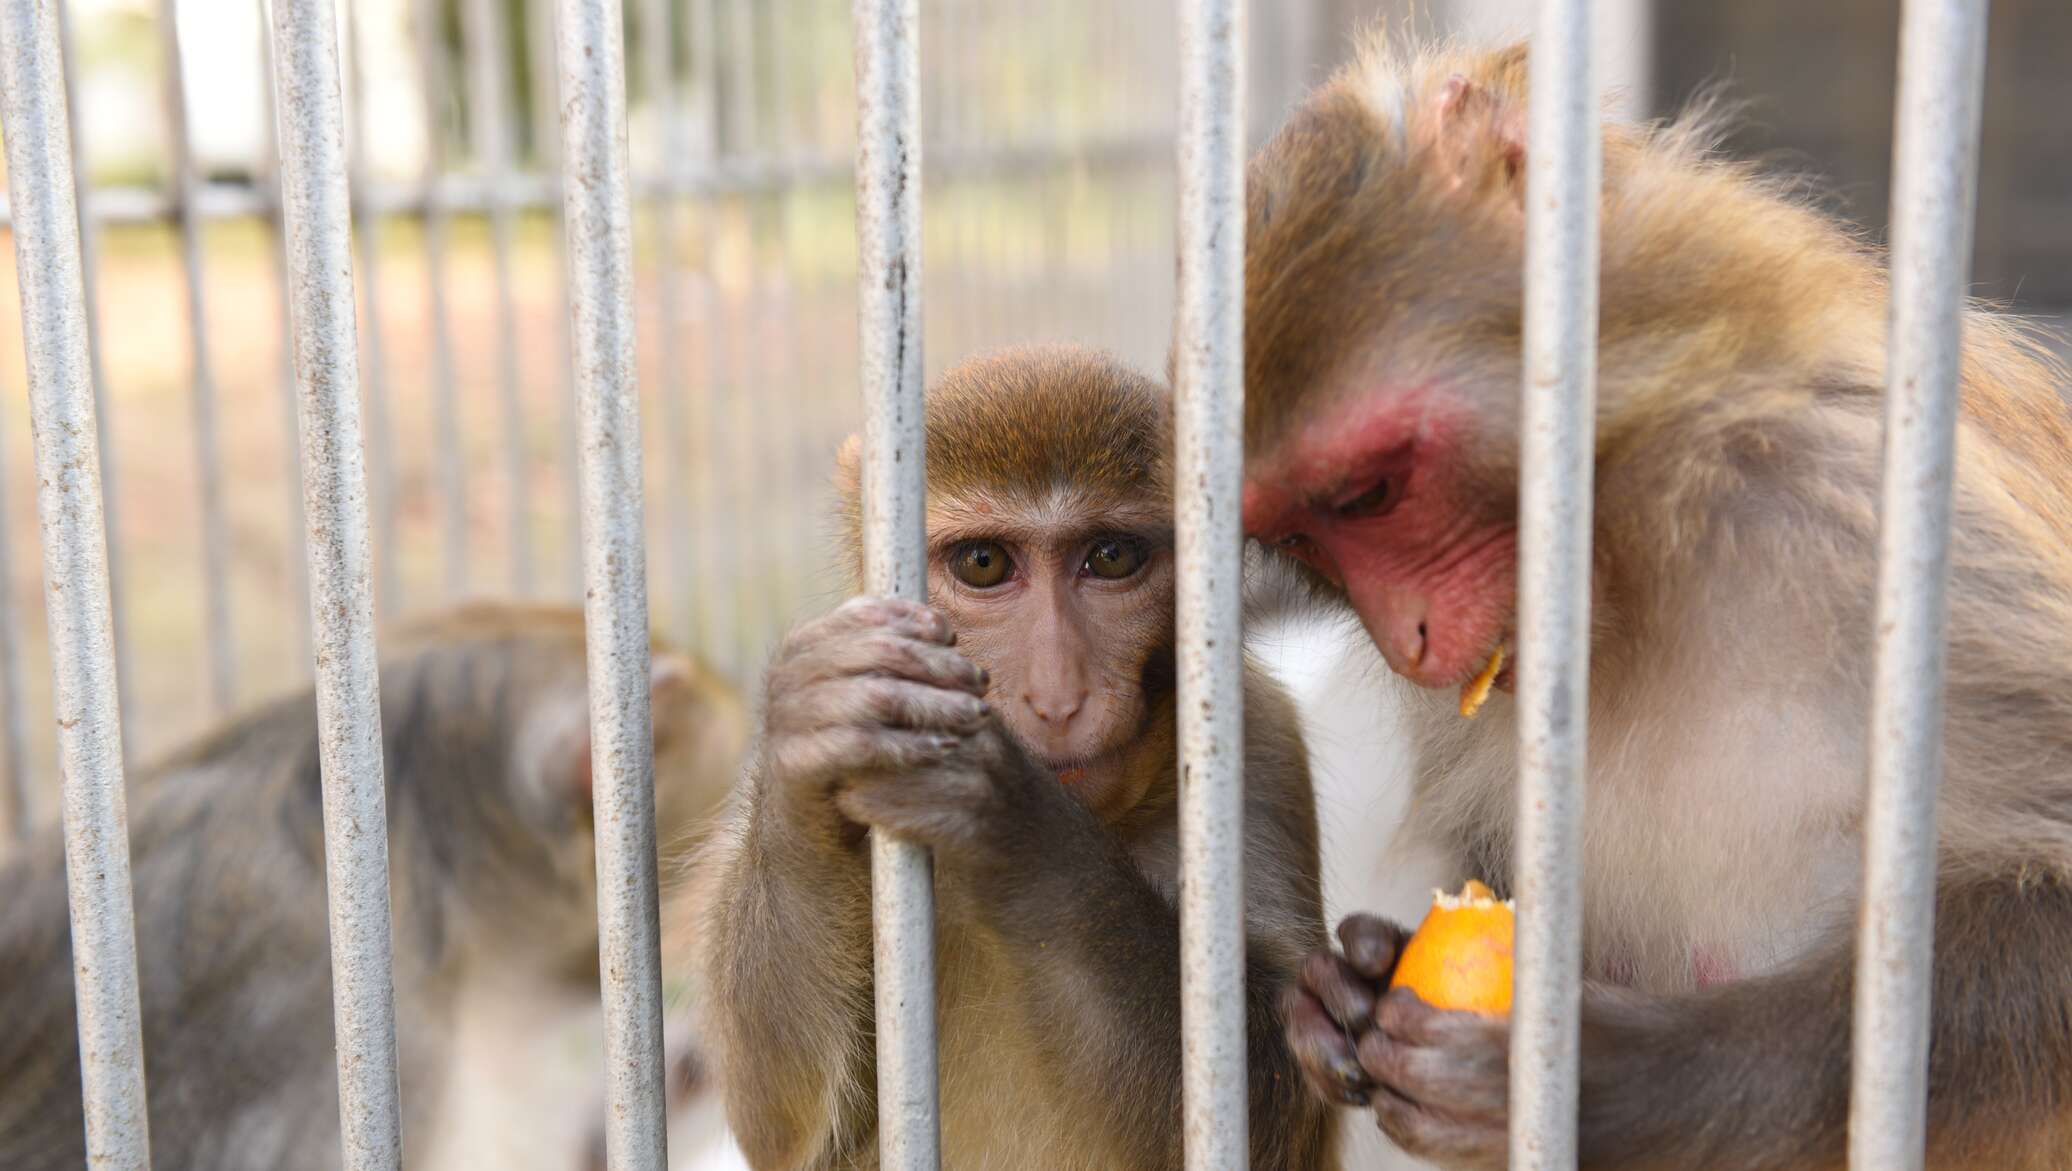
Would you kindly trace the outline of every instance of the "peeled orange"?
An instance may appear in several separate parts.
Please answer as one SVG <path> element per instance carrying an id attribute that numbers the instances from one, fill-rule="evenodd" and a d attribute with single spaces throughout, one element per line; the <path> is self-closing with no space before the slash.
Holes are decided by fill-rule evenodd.
<path id="1" fill-rule="evenodd" d="M 1408 987 L 1433 1007 L 1493 1015 L 1508 1015 L 1512 1004 L 1514 917 L 1511 902 L 1497 900 L 1488 886 L 1470 879 L 1457 896 L 1435 890 L 1432 908 L 1399 955 L 1390 987 Z"/>

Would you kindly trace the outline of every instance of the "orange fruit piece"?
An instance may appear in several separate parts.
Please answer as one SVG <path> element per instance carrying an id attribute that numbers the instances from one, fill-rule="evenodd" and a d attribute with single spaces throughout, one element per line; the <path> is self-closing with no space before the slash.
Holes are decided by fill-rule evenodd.
<path id="1" fill-rule="evenodd" d="M 1510 901 L 1498 901 L 1489 887 L 1471 879 L 1457 896 L 1434 890 L 1433 905 L 1398 957 L 1390 988 L 1408 987 L 1436 1008 L 1506 1016 L 1512 1004 L 1514 915 Z"/>

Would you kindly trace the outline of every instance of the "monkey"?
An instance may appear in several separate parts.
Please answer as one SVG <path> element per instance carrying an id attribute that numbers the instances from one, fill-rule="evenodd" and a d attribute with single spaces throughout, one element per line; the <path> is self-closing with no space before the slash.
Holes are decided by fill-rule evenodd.
<path id="1" fill-rule="evenodd" d="M 1869 719 L 1889 281 L 1879 250 L 1788 183 L 1719 156 L 1716 103 L 1678 120 L 1604 127 L 1583 882 L 1579 1161 L 1583 1168 L 1826 1168 L 1844 1160 Z M 1481 717 L 1462 719 L 1451 693 L 1515 647 L 1527 48 L 1410 49 L 1381 42 L 1308 97 L 1247 167 L 1244 530 L 1356 615 L 1400 683 L 1416 758 L 1409 837 L 1443 844 L 1461 874 L 1510 888 L 1518 741 L 1508 662 Z M 2020 323 L 1976 305 L 1963 312 L 1927 1101 L 1927 1155 L 1933 1167 L 2061 1168 L 2072 1153 L 2072 657 L 2072 430 L 2065 372 Z M 1505 1165 L 1508 1023 L 1441 1010 L 1386 986 L 1403 928 L 1359 915 L 1340 924 L 1340 950 L 1315 953 L 1289 995 L 1289 1040 L 1320 1095 L 1370 1110 L 1399 1146 L 1454 1168 Z"/>
<path id="2" fill-rule="evenodd" d="M 316 712 L 309 688 L 246 712 L 145 770 L 130 787 L 131 846 L 151 1154 L 158 1169 L 224 1171 L 340 1166 Z M 449 1058 L 445 1026 L 465 982 L 488 968 L 598 983 L 591 779 L 582 613 L 568 608 L 481 603 L 398 627 L 382 644 L 381 688 L 399 1061 L 406 1155 L 416 1158 L 433 1128 Z M 85 1151 L 62 839 L 53 828 L 0 871 L 0 1167 L 21 1171 L 81 1167 Z M 722 803 L 746 743 L 746 709 L 730 687 L 690 657 L 658 647 L 651 670 L 661 839 L 671 853 L 685 848 L 689 824 Z"/>
<path id="3" fill-rule="evenodd" d="M 1174 1168 L 1182 1165 L 1170 403 L 1161 385 L 1096 352 L 1060 346 L 1005 351 L 957 366 L 927 392 L 925 414 L 927 604 L 865 595 L 793 630 L 767 670 L 761 735 L 726 821 L 692 871 L 706 1043 L 734 1137 L 755 1168 L 877 1167 L 870 879 L 865 830 L 893 833 L 933 851 L 941 1138 L 947 1167 Z M 1258 1168 L 1330 1167 L 1331 1110 L 1306 1092 L 1283 1038 L 1278 990 L 1324 938 L 1313 799 L 1296 712 L 1271 679 L 1248 665 L 1245 690 L 1246 1038 L 1251 1163 Z M 858 444 L 853 436 L 837 460 L 847 549 L 859 547 Z"/>

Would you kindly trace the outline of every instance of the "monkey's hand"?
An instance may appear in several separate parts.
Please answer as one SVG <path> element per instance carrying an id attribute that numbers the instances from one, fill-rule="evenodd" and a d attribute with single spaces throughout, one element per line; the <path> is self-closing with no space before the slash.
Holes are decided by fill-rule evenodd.
<path id="1" fill-rule="evenodd" d="M 1396 924 L 1363 913 L 1345 918 L 1337 929 L 1343 952 L 1327 948 L 1310 954 L 1300 970 L 1296 982 L 1285 990 L 1282 1007 L 1287 1041 L 1313 1091 L 1329 1102 L 1356 1106 L 1369 1106 L 1375 1082 L 1360 1065 L 1356 1045 L 1373 1026 L 1373 1013 L 1409 933 Z"/>
<path id="2" fill-rule="evenodd" d="M 1339 924 L 1341 950 L 1312 953 L 1283 1001 L 1287 1041 L 1312 1089 L 1329 1102 L 1371 1107 L 1381 1128 L 1408 1153 L 1452 1167 L 1503 1167 L 1506 1158 L 1508 1025 L 1503 1019 L 1435 1009 L 1407 990 L 1385 991 L 1408 930 L 1370 915 L 1353 915 Z"/>
<path id="3" fill-rule="evenodd" d="M 1380 1127 L 1405 1151 L 1452 1168 L 1502 1168 L 1507 1164 L 1509 1023 L 1508 1018 L 1434 1008 L 1406 987 L 1386 992 L 1375 1005 L 1371 1027 L 1355 1044 L 1360 1067 L 1375 1087 L 1370 1100 Z"/>
<path id="4" fill-rule="evenodd" d="M 861 828 L 884 820 L 882 791 L 892 786 L 937 789 L 960 779 L 961 769 L 941 767 L 987 724 L 986 673 L 954 649 L 954 634 L 942 616 L 920 604 L 894 599 L 858 597 L 790 634 L 767 674 L 761 784 L 786 821 L 819 840 L 853 844 Z"/>

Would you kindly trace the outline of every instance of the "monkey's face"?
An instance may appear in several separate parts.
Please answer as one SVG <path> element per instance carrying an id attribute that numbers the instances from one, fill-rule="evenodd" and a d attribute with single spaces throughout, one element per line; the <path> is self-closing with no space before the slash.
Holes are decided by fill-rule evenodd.
<path id="1" fill-rule="evenodd" d="M 1513 635 L 1517 528 L 1507 509 L 1489 508 L 1485 475 L 1463 456 L 1476 441 L 1475 417 L 1441 390 L 1383 391 L 1343 399 L 1248 465 L 1243 517 L 1247 532 L 1300 562 L 1343 594 L 1394 671 L 1425 687 L 1456 687 L 1468 682 Z M 1497 685 L 1509 687 L 1508 666 Z"/>
<path id="2" fill-rule="evenodd" d="M 1059 493 L 1045 500 L 1011 505 L 995 500 L 952 500 L 931 506 L 930 600 L 956 628 L 959 649 L 990 674 L 989 701 L 1011 735 L 1103 817 L 1118 816 L 1140 800 L 1143 770 L 1125 767 L 1129 748 L 1140 738 L 1151 710 L 1151 691 L 1167 686 L 1173 605 L 1169 521 L 1154 507 L 1099 506 Z"/>

